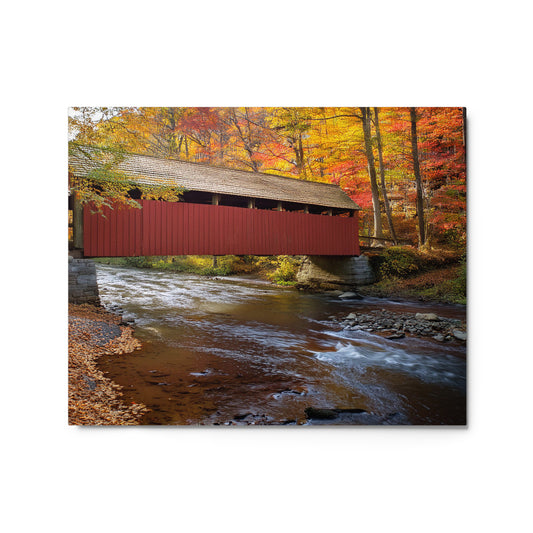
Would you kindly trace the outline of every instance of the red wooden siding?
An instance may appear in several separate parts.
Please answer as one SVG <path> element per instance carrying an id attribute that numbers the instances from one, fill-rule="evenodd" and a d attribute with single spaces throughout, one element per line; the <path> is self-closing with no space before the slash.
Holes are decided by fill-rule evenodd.
<path id="1" fill-rule="evenodd" d="M 187 255 L 359 255 L 358 230 L 358 218 L 341 217 L 250 209 L 179 202 L 176 203 L 142 200 L 143 209 L 118 208 L 113 210 L 104 207 L 105 218 L 96 214 L 92 215 L 88 206 L 84 211 L 84 256 L 95 257 Z"/>

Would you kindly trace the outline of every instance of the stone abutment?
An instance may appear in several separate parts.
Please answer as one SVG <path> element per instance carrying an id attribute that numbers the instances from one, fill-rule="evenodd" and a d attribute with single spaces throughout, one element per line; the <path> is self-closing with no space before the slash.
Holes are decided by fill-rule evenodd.
<path id="1" fill-rule="evenodd" d="M 69 255 L 68 262 L 68 267 L 69 283 L 68 287 L 69 303 L 80 304 L 88 303 L 95 305 L 100 305 L 100 301 L 98 289 L 95 262 L 89 259 L 74 258 Z"/>
<path id="2" fill-rule="evenodd" d="M 375 277 L 369 263 L 368 258 L 364 255 L 357 257 L 321 256 L 306 256 L 302 263 L 297 275 L 297 281 L 300 287 L 312 289 L 343 289 L 371 284 L 375 281 Z"/>

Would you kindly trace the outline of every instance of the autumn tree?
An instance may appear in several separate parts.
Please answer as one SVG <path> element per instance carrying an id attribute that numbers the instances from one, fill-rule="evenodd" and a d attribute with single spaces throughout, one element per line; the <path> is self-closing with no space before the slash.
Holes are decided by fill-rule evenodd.
<path id="1" fill-rule="evenodd" d="M 233 148 L 229 153 L 229 156 L 238 167 L 243 167 L 255 172 L 259 172 L 262 166 L 262 162 L 261 153 L 267 138 L 266 113 L 260 108 L 239 108 L 231 107 L 222 110 L 222 122 L 227 126 L 228 139 Z"/>
<path id="2" fill-rule="evenodd" d="M 126 152 L 113 129 L 109 129 L 109 123 L 124 112 L 125 108 L 73 108 L 69 118 L 69 190 L 78 206 L 90 203 L 94 209 L 101 212 L 104 206 L 112 208 L 118 206 L 140 207 L 140 205 L 130 193 L 134 189 L 138 190 L 141 198 L 177 201 L 182 192 L 181 188 L 168 186 L 141 185 L 130 178 L 120 165 L 124 159 Z"/>
<path id="3" fill-rule="evenodd" d="M 284 141 L 290 152 L 290 161 L 294 166 L 295 172 L 300 178 L 305 179 L 311 178 L 313 173 L 311 168 L 309 154 L 305 149 L 304 138 L 309 137 L 308 132 L 311 130 L 310 119 L 313 113 L 313 108 L 295 108 L 284 107 L 280 108 L 272 108 L 274 117 L 273 127 L 278 134 L 282 136 Z"/>
<path id="4" fill-rule="evenodd" d="M 428 229 L 434 237 L 454 245 L 466 245 L 466 174 L 465 113 L 464 109 L 456 107 L 442 107 L 440 108 L 425 108 L 422 116 L 418 120 L 418 128 L 420 155 L 420 166 L 426 182 L 426 193 L 428 197 L 427 208 Z"/>
<path id="5" fill-rule="evenodd" d="M 393 242 L 394 242 L 395 246 L 398 242 L 394 226 L 390 204 L 388 198 L 385 179 L 385 168 L 383 158 L 383 152 L 380 129 L 379 122 L 379 112 L 377 107 L 374 107 L 374 112 L 376 136 L 378 152 L 378 156 L 380 176 L 381 191 L 382 195 L 389 228 Z"/>
<path id="6" fill-rule="evenodd" d="M 424 212 L 422 181 L 420 170 L 418 148 L 417 125 L 417 116 L 415 107 L 410 107 L 411 135 L 412 156 L 416 187 L 416 206 L 418 222 L 419 236 L 419 246 L 423 246 L 426 241 L 425 231 Z"/>
<path id="7" fill-rule="evenodd" d="M 383 234 L 381 218 L 381 210 L 379 194 L 379 190 L 375 166 L 375 162 L 372 145 L 371 124 L 371 112 L 369 107 L 360 107 L 361 113 L 361 118 L 364 136 L 365 155 L 366 155 L 371 188 L 374 213 L 374 237 L 379 238 L 383 238 Z"/>

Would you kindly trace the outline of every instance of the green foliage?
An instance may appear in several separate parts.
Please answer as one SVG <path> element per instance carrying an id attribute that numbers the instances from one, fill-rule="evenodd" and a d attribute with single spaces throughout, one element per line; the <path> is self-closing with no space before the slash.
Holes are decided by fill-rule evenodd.
<path id="1" fill-rule="evenodd" d="M 69 184 L 71 191 L 75 193 L 82 204 L 92 203 L 97 212 L 102 212 L 102 206 L 113 208 L 118 205 L 125 205 L 129 207 L 140 208 L 140 203 L 130 197 L 128 193 L 132 188 L 140 190 L 142 199 L 158 199 L 175 202 L 179 200 L 184 190 L 183 188 L 167 184 L 153 185 L 138 182 L 130 178 L 127 174 L 120 170 L 120 163 L 124 160 L 126 153 L 120 147 L 86 146 L 69 141 Z"/>
<path id="2" fill-rule="evenodd" d="M 291 256 L 279 256 L 274 259 L 274 264 L 276 265 L 276 269 L 272 272 L 268 274 L 268 278 L 273 281 L 280 284 L 290 284 L 295 282 L 299 264 L 298 260 Z"/>
<path id="3" fill-rule="evenodd" d="M 410 248 L 395 246 L 388 249 L 383 253 L 380 259 L 379 273 L 381 278 L 403 278 L 415 274 L 420 271 L 421 265 L 421 260 L 418 254 Z"/>
<path id="4" fill-rule="evenodd" d="M 196 274 L 210 276 L 225 276 L 234 273 L 233 263 L 238 262 L 238 258 L 231 256 L 226 256 L 219 258 L 218 265 L 214 268 L 213 263 L 212 256 L 141 256 L 137 257 L 113 258 L 99 258 L 94 260 L 101 263 L 140 268 L 149 268 L 159 270 L 196 273 Z"/>
<path id="5" fill-rule="evenodd" d="M 459 303 L 466 303 L 467 289 L 467 273 L 466 252 L 461 259 L 460 265 L 456 279 L 452 281 L 452 288 L 454 292 L 461 301 Z"/>
<path id="6" fill-rule="evenodd" d="M 99 258 L 94 260 L 101 263 L 140 268 L 149 268 L 179 272 L 186 272 L 209 276 L 225 276 L 235 274 L 254 274 L 272 281 L 278 284 L 290 286 L 296 283 L 296 275 L 302 258 L 287 256 L 236 256 L 228 255 L 217 257 L 217 266 L 213 266 L 213 256 L 166 256 L 111 258 Z"/>
<path id="7" fill-rule="evenodd" d="M 152 264 L 150 260 L 152 258 L 148 257 L 141 256 L 139 257 L 128 257 L 124 258 L 124 261 L 125 265 L 134 267 L 139 268 L 151 268 Z"/>
<path id="8" fill-rule="evenodd" d="M 441 238 L 442 242 L 448 246 L 453 249 L 464 249 L 466 246 L 466 232 L 464 228 L 465 227 L 455 226 L 441 231 Z"/>

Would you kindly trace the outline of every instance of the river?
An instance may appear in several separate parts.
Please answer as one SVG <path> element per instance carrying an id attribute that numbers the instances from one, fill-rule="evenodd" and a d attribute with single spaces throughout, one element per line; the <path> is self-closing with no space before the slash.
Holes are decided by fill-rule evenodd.
<path id="1" fill-rule="evenodd" d="M 100 361 L 100 368 L 114 381 L 124 387 L 124 401 L 146 404 L 150 411 L 141 419 L 142 424 L 186 425 L 301 424 L 356 424 L 461 425 L 466 423 L 466 348 L 459 342 L 442 343 L 426 338 L 409 337 L 390 341 L 376 334 L 359 331 L 345 331 L 332 317 L 343 318 L 349 313 L 384 309 L 401 312 L 433 312 L 444 317 L 465 319 L 465 307 L 367 298 L 362 300 L 342 301 L 333 294 L 311 294 L 253 279 L 229 277 L 212 279 L 191 274 L 120 267 L 97 264 L 97 274 L 102 304 L 109 309 L 119 306 L 125 319 L 133 319 L 137 338 L 143 343 L 142 349 L 128 355 L 103 357 Z M 340 415 L 335 420 L 308 421 L 304 410 L 309 407 L 362 411 Z"/>

